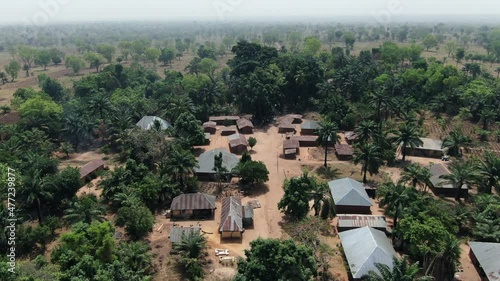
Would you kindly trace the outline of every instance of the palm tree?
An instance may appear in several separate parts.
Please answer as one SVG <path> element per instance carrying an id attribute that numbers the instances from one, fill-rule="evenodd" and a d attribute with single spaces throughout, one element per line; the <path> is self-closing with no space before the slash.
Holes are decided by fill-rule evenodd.
<path id="1" fill-rule="evenodd" d="M 360 144 L 355 150 L 355 155 L 354 162 L 356 165 L 360 163 L 362 164 L 363 183 L 367 183 L 367 175 L 368 171 L 371 175 L 378 173 L 379 169 L 384 163 L 380 149 L 377 145 L 370 143 L 366 143 L 364 144 Z"/>
<path id="2" fill-rule="evenodd" d="M 459 262 L 460 256 L 461 254 L 460 241 L 450 234 L 443 237 L 445 242 L 443 248 L 438 250 L 434 249 L 430 252 L 424 258 L 424 263 L 423 263 L 426 275 L 430 275 L 434 277 L 434 280 L 439 280 L 448 281 L 455 280 L 454 277 L 456 270 L 456 266 Z"/>
<path id="3" fill-rule="evenodd" d="M 358 126 L 356 127 L 354 131 L 357 137 L 357 140 L 364 143 L 369 141 L 373 139 L 378 133 L 378 129 L 377 125 L 374 121 L 370 120 L 365 120 L 361 122 L 360 122 Z"/>
<path id="4" fill-rule="evenodd" d="M 481 186 L 483 191 L 487 193 L 491 193 L 493 187 L 500 190 L 500 158 L 495 154 L 491 152 L 486 152 L 483 157 L 483 159 L 479 160 L 477 169 L 482 180 Z"/>
<path id="5" fill-rule="evenodd" d="M 197 167 L 197 162 L 195 157 L 190 151 L 181 149 L 173 149 L 172 153 L 170 153 L 170 157 L 161 163 L 160 164 L 161 175 L 165 175 L 166 174 L 171 176 L 174 180 L 179 181 L 180 185 L 183 186 L 186 178 L 194 174 L 194 168 Z"/>
<path id="6" fill-rule="evenodd" d="M 33 170 L 30 170 L 25 178 L 24 177 L 23 190 L 24 195 L 26 198 L 26 202 L 29 204 L 34 204 L 36 208 L 37 216 L 39 223 L 42 223 L 41 207 L 41 203 L 43 199 L 50 199 L 53 195 L 47 191 L 47 187 L 49 184 L 41 175 L 41 171 L 37 169 Z"/>
<path id="7" fill-rule="evenodd" d="M 370 94 L 369 95 L 368 105 L 376 111 L 376 115 L 377 121 L 381 129 L 384 118 L 387 119 L 390 113 L 395 106 L 392 98 L 385 89 L 384 90 L 380 90 Z"/>
<path id="8" fill-rule="evenodd" d="M 418 262 L 413 264 L 409 264 L 407 257 L 403 256 L 400 260 L 396 257 L 393 257 L 393 265 L 392 270 L 387 264 L 376 263 L 375 265 L 379 272 L 371 271 L 363 277 L 363 280 L 370 281 L 429 281 L 434 279 L 429 276 L 417 277 L 419 270 Z"/>
<path id="9" fill-rule="evenodd" d="M 393 215 L 393 229 L 396 228 L 399 218 L 403 209 L 410 204 L 413 199 L 415 194 L 412 189 L 408 188 L 400 182 L 396 184 L 391 181 L 382 184 L 378 193 L 378 197 L 382 198 L 380 201 L 380 206 L 385 206 L 388 213 Z"/>
<path id="10" fill-rule="evenodd" d="M 329 200 L 331 200 L 331 195 L 329 187 L 327 184 L 318 184 L 316 183 L 313 187 L 312 191 L 311 192 L 311 198 L 312 198 L 314 202 L 312 208 L 315 211 L 314 216 L 319 216 L 322 204 Z"/>
<path id="11" fill-rule="evenodd" d="M 449 166 L 450 174 L 443 175 L 440 177 L 446 180 L 443 184 L 451 184 L 456 190 L 455 200 L 459 203 L 462 191 L 463 185 L 470 185 L 476 182 L 479 178 L 479 174 L 476 167 L 473 162 L 469 160 L 467 161 L 460 161 L 455 161 Z"/>
<path id="12" fill-rule="evenodd" d="M 414 188 L 418 185 L 424 186 L 428 186 L 429 180 L 432 175 L 428 168 L 423 167 L 418 164 L 411 164 L 406 167 L 405 168 L 401 176 L 401 177 L 400 181 L 404 183 L 411 183 Z"/>
<path id="13" fill-rule="evenodd" d="M 448 137 L 444 139 L 442 147 L 448 149 L 448 154 L 452 156 L 461 157 L 462 155 L 462 150 L 461 152 L 462 147 L 467 147 L 471 142 L 471 138 L 465 135 L 458 128 L 454 130 L 453 130 Z"/>
<path id="14" fill-rule="evenodd" d="M 92 92 L 92 95 L 88 102 L 88 109 L 93 112 L 94 115 L 98 113 L 100 118 L 105 125 L 106 122 L 106 114 L 111 111 L 112 111 L 113 107 L 113 105 L 108 95 L 101 89 L 102 90 Z"/>
<path id="15" fill-rule="evenodd" d="M 400 126 L 398 130 L 394 133 L 397 135 L 391 140 L 397 144 L 401 144 L 402 148 L 402 159 L 404 163 L 406 156 L 406 148 L 409 147 L 413 148 L 423 146 L 423 142 L 420 138 L 422 134 L 421 130 L 412 122 L 406 122 Z"/>
<path id="16" fill-rule="evenodd" d="M 77 199 L 72 202 L 70 207 L 66 211 L 65 219 L 72 224 L 78 222 L 84 222 L 90 224 L 95 220 L 100 222 L 104 220 L 104 216 L 105 212 L 102 206 L 99 204 L 95 195 L 85 195 Z"/>
<path id="17" fill-rule="evenodd" d="M 199 233 L 194 232 L 187 235 L 183 235 L 180 243 L 173 244 L 173 248 L 180 254 L 179 264 L 183 266 L 188 274 L 191 280 L 198 280 L 198 278 L 203 276 L 201 265 L 201 259 L 206 248 L 207 243 L 206 238 Z"/>
<path id="18" fill-rule="evenodd" d="M 319 144 L 324 146 L 325 148 L 325 155 L 324 166 L 326 169 L 327 165 L 328 149 L 330 142 L 337 143 L 341 140 L 337 133 L 338 129 L 338 126 L 334 123 L 333 122 L 324 120 L 320 123 L 320 127 L 318 131 L 319 139 L 318 137 L 318 142 Z"/>

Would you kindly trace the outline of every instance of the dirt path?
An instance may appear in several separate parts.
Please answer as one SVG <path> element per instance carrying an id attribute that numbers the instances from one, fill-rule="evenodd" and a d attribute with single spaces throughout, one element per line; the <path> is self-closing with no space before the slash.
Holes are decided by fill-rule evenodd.
<path id="1" fill-rule="evenodd" d="M 456 274 L 457 277 L 460 277 L 456 280 L 467 281 L 481 281 L 481 278 L 471 260 L 469 256 L 470 247 L 466 244 L 462 244 L 460 247 L 462 251 L 460 259 L 461 269 Z"/>

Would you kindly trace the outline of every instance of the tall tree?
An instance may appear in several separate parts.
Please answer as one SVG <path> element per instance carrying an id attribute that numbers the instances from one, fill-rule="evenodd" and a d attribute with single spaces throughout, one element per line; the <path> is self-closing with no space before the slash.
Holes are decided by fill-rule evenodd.
<path id="1" fill-rule="evenodd" d="M 11 82 L 15 82 L 14 81 L 18 76 L 19 72 L 21 69 L 21 67 L 19 63 L 15 60 L 14 60 L 4 67 L 7 74 L 11 76 Z"/>
<path id="2" fill-rule="evenodd" d="M 19 57 L 25 65 L 27 74 L 28 76 L 30 71 L 37 56 L 38 51 L 34 48 L 27 46 L 19 46 L 18 49 L 18 53 Z"/>
<path id="3" fill-rule="evenodd" d="M 179 254 L 180 258 L 178 261 L 180 265 L 184 268 L 188 276 L 189 280 L 202 280 L 204 273 L 201 265 L 203 256 L 207 246 L 207 240 L 202 234 L 193 232 L 188 235 L 182 235 L 181 242 L 173 245 L 174 250 L 176 250 Z"/>
<path id="4" fill-rule="evenodd" d="M 284 189 L 285 193 L 283 197 L 278 204 L 278 208 L 288 216 L 295 220 L 299 220 L 304 218 L 307 214 L 309 210 L 309 202 L 311 199 L 311 192 L 316 189 L 317 183 L 315 178 L 310 176 L 305 172 L 301 177 L 297 177 L 289 179 L 284 181 Z"/>
<path id="5" fill-rule="evenodd" d="M 455 199 L 458 203 L 461 197 L 462 191 L 462 187 L 465 185 L 469 186 L 477 182 L 479 175 L 476 165 L 472 161 L 468 160 L 467 161 L 461 160 L 457 160 L 452 163 L 449 167 L 451 173 L 441 176 L 442 178 L 446 180 L 445 183 L 450 184 L 456 189 Z"/>
<path id="6" fill-rule="evenodd" d="M 73 223 L 82 222 L 90 224 L 95 220 L 101 222 L 104 220 L 104 207 L 100 206 L 95 195 L 85 195 L 73 201 L 70 206 L 65 212 L 65 218 L 68 222 Z"/>
<path id="7" fill-rule="evenodd" d="M 370 143 L 361 144 L 356 147 L 355 152 L 355 157 L 354 162 L 356 165 L 361 163 L 362 165 L 363 183 L 367 184 L 367 174 L 369 171 L 370 175 L 377 174 L 379 171 L 379 169 L 384 163 L 380 149 L 377 145 Z"/>
<path id="8" fill-rule="evenodd" d="M 472 140 L 468 136 L 464 135 L 460 129 L 457 128 L 450 132 L 449 136 L 444 139 L 443 144 L 443 148 L 445 148 L 448 150 L 448 154 L 452 156 L 461 157 L 462 155 L 462 148 L 467 148 L 470 144 Z"/>
<path id="9" fill-rule="evenodd" d="M 404 182 L 405 183 L 411 183 L 414 188 L 418 187 L 416 185 L 427 186 L 429 183 L 430 178 L 432 175 L 428 168 L 423 167 L 418 164 L 414 163 L 415 164 L 411 164 L 404 168 L 404 170 L 401 176 L 400 181 Z"/>
<path id="10" fill-rule="evenodd" d="M 488 193 L 492 193 L 492 188 L 497 188 L 495 189 L 500 190 L 500 159 L 497 155 L 492 152 L 486 152 L 483 156 L 478 162 L 478 170 L 481 177 L 481 191 Z"/>
<path id="11" fill-rule="evenodd" d="M 47 191 L 48 182 L 43 178 L 40 170 L 30 170 L 26 176 L 23 180 L 23 188 L 21 192 L 26 199 L 27 203 L 35 206 L 39 223 L 42 223 L 42 201 L 43 201 L 52 197 L 52 194 Z"/>
<path id="12" fill-rule="evenodd" d="M 324 165 L 325 169 L 327 167 L 328 149 L 329 145 L 338 143 L 340 140 L 340 138 L 337 133 L 338 132 L 338 128 L 337 124 L 327 120 L 323 120 L 325 121 L 320 122 L 320 127 L 318 130 L 318 136 L 319 134 L 318 142 L 319 144 L 324 146 L 325 150 L 325 154 Z"/>
<path id="13" fill-rule="evenodd" d="M 172 179 L 178 181 L 181 186 L 184 187 L 186 179 L 194 174 L 194 168 L 197 167 L 197 163 L 196 159 L 192 153 L 188 150 L 181 149 L 177 147 L 178 148 L 171 149 L 171 153 L 170 153 L 168 158 L 160 163 L 160 169 L 162 174 L 167 175 L 171 175 Z"/>
<path id="14" fill-rule="evenodd" d="M 419 127 L 412 122 L 405 122 L 404 124 L 400 125 L 398 129 L 395 133 L 395 135 L 392 141 L 397 144 L 401 145 L 402 158 L 403 162 L 406 160 L 406 148 L 409 147 L 413 149 L 417 147 L 423 146 L 423 142 L 421 138 L 423 134 Z"/>

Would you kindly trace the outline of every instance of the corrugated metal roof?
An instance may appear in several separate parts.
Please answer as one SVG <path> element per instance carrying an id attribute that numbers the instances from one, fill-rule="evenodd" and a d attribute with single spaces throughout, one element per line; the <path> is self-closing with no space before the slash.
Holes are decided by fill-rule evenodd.
<path id="1" fill-rule="evenodd" d="M 248 144 L 247 140 L 245 136 L 240 134 L 234 134 L 228 137 L 230 147 L 232 148 L 240 146 L 248 146 Z"/>
<path id="2" fill-rule="evenodd" d="M 182 237 L 184 236 L 188 236 L 192 234 L 200 233 L 201 229 L 202 228 L 196 227 L 180 227 L 174 226 L 170 232 L 170 241 L 173 243 L 179 243 L 182 241 Z"/>
<path id="3" fill-rule="evenodd" d="M 230 153 L 223 149 L 215 149 L 201 154 L 198 160 L 198 167 L 194 168 L 196 173 L 211 173 L 215 174 L 214 167 L 214 160 L 216 155 L 222 154 L 223 167 L 224 167 L 230 172 L 238 165 L 239 161 L 238 157 L 234 154 Z"/>
<path id="4" fill-rule="evenodd" d="M 489 281 L 500 281 L 500 243 L 473 242 L 469 242 L 470 247 L 486 275 Z"/>
<path id="5" fill-rule="evenodd" d="M 441 151 L 443 150 L 442 148 L 443 142 L 440 140 L 433 139 L 427 138 L 420 138 L 423 143 L 423 145 L 414 149 L 418 149 L 429 150 Z"/>
<path id="6" fill-rule="evenodd" d="M 373 206 L 363 185 L 363 184 L 350 178 L 346 178 L 342 179 L 336 180 L 329 182 L 330 189 L 335 205 L 338 206 Z"/>
<path id="7" fill-rule="evenodd" d="M 247 205 L 245 206 L 243 206 L 243 218 L 246 219 L 253 219 L 254 215 L 254 208 L 251 207 Z"/>
<path id="8" fill-rule="evenodd" d="M 234 197 L 231 197 L 222 199 L 221 220 L 219 231 L 222 232 L 244 232 L 243 221 L 243 208 L 241 204 L 241 199 Z"/>
<path id="9" fill-rule="evenodd" d="M 354 150 L 352 146 L 347 144 L 336 144 L 335 147 L 336 152 L 338 155 L 345 156 L 353 156 L 354 154 Z"/>
<path id="10" fill-rule="evenodd" d="M 238 116 L 211 116 L 213 117 L 209 117 L 209 121 L 223 121 L 227 120 L 232 121 L 236 121 L 240 119 L 240 117 Z"/>
<path id="11" fill-rule="evenodd" d="M 184 194 L 174 198 L 171 204 L 170 210 L 174 211 L 191 210 L 205 210 L 212 209 L 212 210 L 216 208 L 215 203 L 216 197 L 211 195 L 200 193 L 194 193 L 192 194 Z"/>
<path id="12" fill-rule="evenodd" d="M 21 117 L 19 112 L 10 112 L 0 116 L 0 124 L 3 125 L 11 125 L 16 124 L 20 121 Z"/>
<path id="13" fill-rule="evenodd" d="M 315 121 L 307 121 L 302 124 L 301 129 L 303 129 L 316 130 L 320 128 L 320 126 L 319 122 Z"/>
<path id="14" fill-rule="evenodd" d="M 98 160 L 94 160 L 88 163 L 79 169 L 80 174 L 80 178 L 83 178 L 87 176 L 98 169 L 103 168 L 104 168 L 105 164 L 105 163 L 103 160 L 99 159 Z"/>
<path id="15" fill-rule="evenodd" d="M 345 136 L 346 140 L 351 141 L 353 141 L 357 139 L 357 134 L 355 132 L 351 131 L 347 131 L 346 133 L 345 131 Z"/>
<path id="16" fill-rule="evenodd" d="M 363 215 L 337 215 L 338 221 L 338 227 L 343 228 L 359 228 L 368 226 L 375 228 L 383 228 L 385 229 L 387 225 L 385 216 Z"/>
<path id="17" fill-rule="evenodd" d="M 434 187 L 439 188 L 447 188 L 451 189 L 454 188 L 452 184 L 446 184 L 446 180 L 442 178 L 443 175 L 447 175 L 451 174 L 451 173 L 448 168 L 444 163 L 436 163 L 438 164 L 433 164 L 428 167 L 430 171 L 432 176 L 431 175 L 430 181 Z M 464 185 L 463 184 L 462 189 L 468 189 L 468 185 Z"/>
<path id="18" fill-rule="evenodd" d="M 296 149 L 300 147 L 300 144 L 298 140 L 294 139 L 287 139 L 289 140 L 284 140 L 283 145 L 283 149 L 287 150 L 290 149 Z"/>
<path id="19" fill-rule="evenodd" d="M 222 132 L 224 133 L 224 132 L 228 133 L 226 132 L 237 132 L 237 127 L 233 125 L 231 126 L 227 126 L 222 128 Z"/>
<path id="20" fill-rule="evenodd" d="M 291 121 L 292 120 L 286 120 L 282 121 L 279 125 L 279 128 L 282 129 L 296 129 L 296 125 L 292 124 Z"/>
<path id="21" fill-rule="evenodd" d="M 242 119 L 237 120 L 237 125 L 238 129 L 242 129 L 247 127 L 254 128 L 254 127 L 253 123 L 249 120 L 244 118 L 240 118 Z"/>
<path id="22" fill-rule="evenodd" d="M 200 227 L 173 227 L 171 231 L 170 232 L 169 238 L 172 243 L 179 243 L 182 241 L 182 237 L 184 236 L 188 236 L 192 234 L 200 233 L 201 230 Z"/>
<path id="23" fill-rule="evenodd" d="M 203 123 L 203 128 L 216 128 L 217 124 L 216 122 L 211 121 Z"/>
<path id="24" fill-rule="evenodd" d="M 396 255 L 396 253 L 384 232 L 368 227 L 364 227 L 362 228 L 356 229 L 339 233 L 340 238 L 353 278 L 358 279 L 365 275 L 370 271 L 379 272 L 375 265 L 378 263 L 388 265 L 392 270 L 393 266 L 393 259 Z"/>
<path id="25" fill-rule="evenodd" d="M 303 142 L 315 142 L 317 141 L 319 137 L 317 136 L 310 136 L 304 135 L 306 136 L 294 136 L 290 139 L 298 140 L 296 141 Z"/>
<path id="26" fill-rule="evenodd" d="M 144 117 L 135 125 L 145 130 L 149 130 L 154 127 L 155 121 L 159 121 L 161 125 L 161 129 L 164 130 L 169 129 L 167 128 L 171 127 L 171 124 L 159 117 L 153 116 L 146 116 Z"/>

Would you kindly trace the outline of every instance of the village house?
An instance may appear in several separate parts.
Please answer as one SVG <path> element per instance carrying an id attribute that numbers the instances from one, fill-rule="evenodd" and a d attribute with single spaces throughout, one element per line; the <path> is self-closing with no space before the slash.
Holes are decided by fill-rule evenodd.
<path id="1" fill-rule="evenodd" d="M 243 206 L 240 198 L 232 197 L 222 198 L 221 216 L 221 220 L 219 230 L 222 239 L 242 238 L 243 232 L 245 231 L 245 227 L 253 226 L 253 219 L 254 215 L 252 207 L 247 206 Z"/>
<path id="2" fill-rule="evenodd" d="M 206 218 L 213 218 L 216 207 L 215 203 L 216 197 L 211 195 L 200 193 L 194 193 L 190 194 L 183 194 L 174 198 L 172 201 L 170 208 L 171 213 L 171 217 L 175 219 L 183 219 Z"/>
<path id="3" fill-rule="evenodd" d="M 363 184 L 350 178 L 344 178 L 337 180 L 331 181 L 328 183 L 330 188 L 331 194 L 334 202 L 335 214 L 371 214 L 371 208 L 372 204 Z"/>

